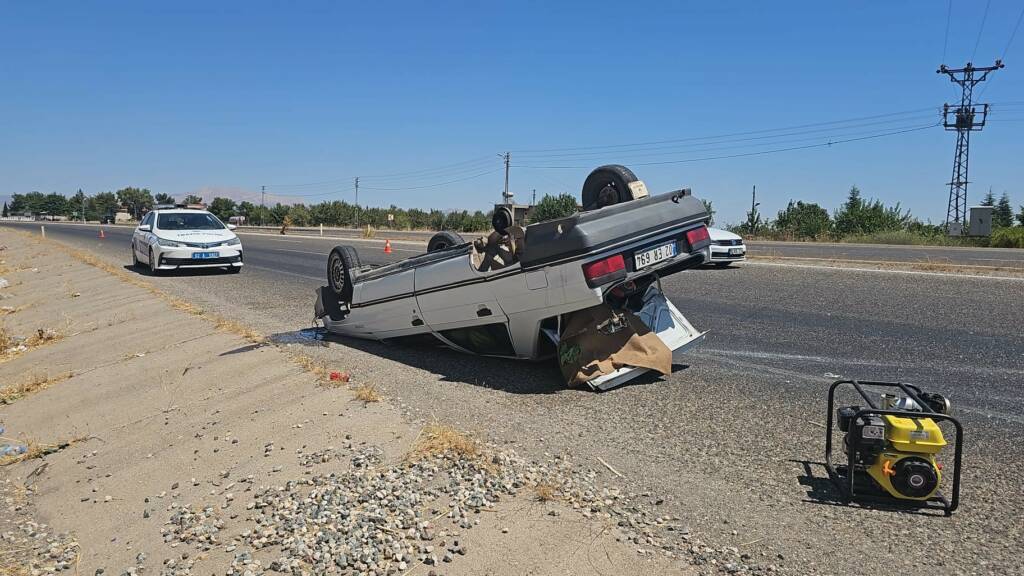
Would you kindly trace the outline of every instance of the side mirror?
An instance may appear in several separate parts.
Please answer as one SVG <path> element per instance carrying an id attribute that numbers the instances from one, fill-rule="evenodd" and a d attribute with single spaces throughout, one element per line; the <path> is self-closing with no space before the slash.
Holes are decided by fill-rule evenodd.
<path id="1" fill-rule="evenodd" d="M 227 224 L 227 228 L 230 230 L 236 230 L 237 228 L 238 227 L 234 224 L 229 224 L 231 223 Z"/>
<path id="2" fill-rule="evenodd" d="M 152 229 L 151 225 L 145 224 L 143 224 L 138 226 L 138 230 L 144 232 L 150 232 Z"/>

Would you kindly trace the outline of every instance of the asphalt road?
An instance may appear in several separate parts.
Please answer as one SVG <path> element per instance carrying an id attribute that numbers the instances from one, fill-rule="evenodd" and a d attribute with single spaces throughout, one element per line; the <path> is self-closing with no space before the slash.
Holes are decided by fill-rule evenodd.
<path id="1" fill-rule="evenodd" d="M 655 377 L 603 394 L 564 389 L 553 365 L 476 358 L 442 350 L 400 347 L 355 341 L 316 342 L 303 330 L 311 321 L 313 289 L 322 284 L 327 252 L 336 240 L 245 235 L 246 269 L 239 275 L 184 273 L 152 278 L 153 283 L 252 325 L 284 345 L 303 346 L 333 367 L 350 370 L 357 380 L 375 383 L 412 418 L 439 418 L 526 453 L 563 453 L 590 467 L 601 457 L 626 478 L 604 474 L 605 481 L 664 502 L 657 506 L 690 525 L 693 538 L 715 546 L 734 546 L 751 556 L 747 563 L 774 564 L 794 574 L 885 572 L 911 574 L 1024 574 L 1019 548 L 1024 536 L 1020 475 L 1024 454 L 1016 443 L 1024 432 L 1024 334 L 1024 281 L 1016 279 L 759 265 L 689 271 L 664 279 L 665 292 L 697 327 L 710 331 L 706 343 L 668 378 Z M 865 379 L 906 380 L 949 396 L 966 429 L 962 507 L 950 520 L 880 509 L 842 506 L 821 468 L 827 385 L 839 376 Z M 128 230 L 108 229 L 105 241 L 90 227 L 47 225 L 48 237 L 93 251 L 116 262 L 128 264 Z M 392 243 L 396 253 L 384 256 L 379 242 L 347 241 L 358 246 L 363 262 L 380 263 L 420 252 L 419 244 Z"/>

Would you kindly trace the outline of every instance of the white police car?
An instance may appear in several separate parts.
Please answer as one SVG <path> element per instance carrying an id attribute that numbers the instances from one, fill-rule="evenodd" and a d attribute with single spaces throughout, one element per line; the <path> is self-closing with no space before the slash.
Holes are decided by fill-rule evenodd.
<path id="1" fill-rule="evenodd" d="M 131 241 L 133 264 L 137 268 L 145 264 L 153 275 L 161 271 L 188 268 L 205 268 L 222 267 L 233 273 L 240 272 L 243 262 L 241 241 L 233 231 L 236 227 L 230 224 L 226 225 L 211 213 L 203 209 L 183 207 L 157 207 L 144 217 L 136 228 Z"/>

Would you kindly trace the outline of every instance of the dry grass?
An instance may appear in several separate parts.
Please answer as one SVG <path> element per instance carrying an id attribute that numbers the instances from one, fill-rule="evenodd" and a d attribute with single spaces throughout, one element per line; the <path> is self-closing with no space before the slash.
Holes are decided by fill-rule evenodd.
<path id="1" fill-rule="evenodd" d="M 25 306 L 16 307 L 10 306 L 0 306 L 0 316 L 4 316 L 13 314 L 23 310 Z"/>
<path id="2" fill-rule="evenodd" d="M 71 371 L 67 371 L 52 377 L 45 373 L 36 373 L 21 383 L 7 386 L 0 389 L 0 405 L 12 404 L 13 402 L 31 394 L 43 390 L 70 378 L 74 375 Z"/>
<path id="3" fill-rule="evenodd" d="M 381 401 L 382 397 L 378 392 L 376 387 L 371 384 L 362 384 L 355 388 L 355 400 L 361 401 L 365 404 L 377 402 Z"/>
<path id="4" fill-rule="evenodd" d="M 441 455 L 448 454 L 471 459 L 478 457 L 481 453 L 479 445 L 476 440 L 450 426 L 435 421 L 423 428 L 408 455 L 408 459 L 415 460 Z"/>
<path id="5" fill-rule="evenodd" d="M 77 437 L 71 439 L 53 444 L 45 443 L 40 443 L 34 440 L 30 440 L 23 442 L 27 447 L 27 451 L 22 454 L 11 455 L 0 458 L 0 467 L 16 464 L 23 461 L 41 458 L 47 455 L 58 452 L 73 445 L 88 439 L 88 437 Z"/>
<path id="6" fill-rule="evenodd" d="M 11 335 L 3 324 L 0 324 L 0 355 L 6 350 L 14 345 L 13 337 Z"/>
<path id="7" fill-rule="evenodd" d="M 0 576 L 30 576 L 31 572 L 29 568 L 24 565 L 24 561 L 14 554 L 9 558 L 5 556 L 5 552 L 0 551 Z M 13 551 L 16 552 L 23 552 L 27 553 L 27 551 Z"/>
<path id="8" fill-rule="evenodd" d="M 16 343 L 13 337 L 1 323 L 0 325 L 0 361 L 5 361 L 16 357 L 25 352 L 63 339 L 65 333 L 45 328 L 39 328 L 36 333 L 25 339 L 22 343 L 26 349 L 24 350 L 14 350 Z"/>
<path id="9" fill-rule="evenodd" d="M 193 303 L 173 296 L 165 292 L 133 273 L 129 272 L 118 266 L 113 265 L 86 251 L 69 247 L 56 242 L 49 241 L 48 245 L 58 249 L 81 261 L 116 277 L 132 285 L 142 288 L 168 302 L 173 308 L 187 313 L 194 316 L 207 318 L 214 322 L 216 328 L 221 331 L 238 335 L 254 343 L 263 344 L 267 341 L 266 337 L 251 329 L 235 321 L 213 314 L 209 314 L 201 308 Z"/>
<path id="10" fill-rule="evenodd" d="M 540 502 L 548 502 L 555 499 L 557 492 L 557 488 L 555 485 L 548 482 L 539 482 L 534 488 L 534 495 L 536 500 Z"/>
<path id="11" fill-rule="evenodd" d="M 363 238 L 369 239 L 373 239 L 376 234 L 376 230 L 367 225 L 365 229 L 363 230 L 362 234 Z"/>
<path id="12" fill-rule="evenodd" d="M 211 316 L 217 329 L 227 332 L 239 335 L 253 343 L 263 345 L 269 341 L 266 337 L 252 329 L 247 327 L 236 321 L 232 320 L 217 315 Z"/>
<path id="13" fill-rule="evenodd" d="M 329 372 L 323 362 L 316 360 L 309 356 L 301 353 L 290 354 L 291 359 L 304 370 L 312 374 L 316 377 L 319 384 L 325 386 L 334 386 L 337 384 L 329 380 Z"/>

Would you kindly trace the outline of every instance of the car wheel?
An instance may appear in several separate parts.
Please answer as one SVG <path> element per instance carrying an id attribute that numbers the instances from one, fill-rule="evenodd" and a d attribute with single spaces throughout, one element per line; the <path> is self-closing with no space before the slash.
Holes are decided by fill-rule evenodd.
<path id="1" fill-rule="evenodd" d="M 327 269 L 328 283 L 331 290 L 341 301 L 350 302 L 353 294 L 352 280 L 354 275 L 352 271 L 360 267 L 358 254 L 353 246 L 339 245 L 332 250 L 329 256 Z"/>
<path id="2" fill-rule="evenodd" d="M 454 246 L 460 245 L 465 243 L 464 239 L 458 234 L 450 231 L 441 231 L 432 236 L 427 245 L 427 252 L 429 253 L 450 248 Z"/>
<path id="3" fill-rule="evenodd" d="M 150 246 L 148 256 L 148 265 L 150 274 L 154 276 L 158 276 L 160 272 L 156 264 L 154 255 L 152 247 Z"/>
<path id="4" fill-rule="evenodd" d="M 138 259 L 135 244 L 133 241 L 131 245 L 132 261 L 132 266 L 134 270 L 138 270 L 140 267 L 140 263 Z"/>
<path id="5" fill-rule="evenodd" d="M 593 170 L 584 182 L 582 193 L 582 206 L 584 211 L 593 210 L 631 200 L 632 195 L 628 185 L 639 180 L 631 170 L 622 165 L 606 165 Z"/>

